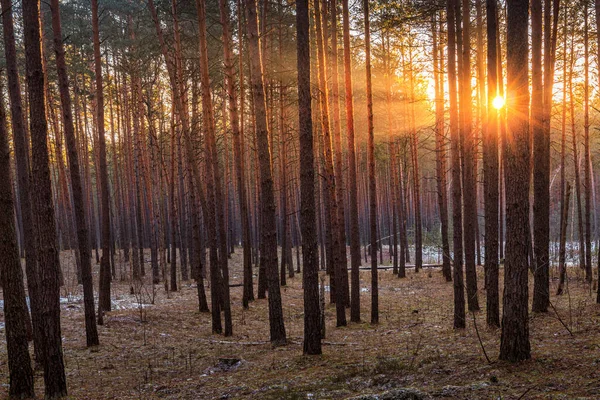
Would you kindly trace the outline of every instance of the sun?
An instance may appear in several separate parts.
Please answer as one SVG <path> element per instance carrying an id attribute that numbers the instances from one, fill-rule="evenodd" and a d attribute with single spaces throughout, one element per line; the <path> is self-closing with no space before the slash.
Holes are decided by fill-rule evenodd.
<path id="1" fill-rule="evenodd" d="M 505 100 L 503 96 L 497 96 L 493 99 L 492 104 L 494 108 L 499 110 L 500 109 L 505 105 Z"/>

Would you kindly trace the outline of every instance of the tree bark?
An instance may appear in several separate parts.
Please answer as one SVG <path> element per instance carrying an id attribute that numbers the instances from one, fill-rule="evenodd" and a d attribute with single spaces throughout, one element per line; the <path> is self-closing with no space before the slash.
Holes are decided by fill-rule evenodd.
<path id="1" fill-rule="evenodd" d="M 351 266 L 351 322 L 360 322 L 360 282 L 359 267 L 361 263 L 360 246 L 360 234 L 358 220 L 358 196 L 356 162 L 355 133 L 354 126 L 354 103 L 352 81 L 351 54 L 349 26 L 349 9 L 348 0 L 342 0 L 343 12 L 344 67 L 346 124 L 347 134 L 348 159 L 349 222 Z"/>
<path id="2" fill-rule="evenodd" d="M 498 94 L 498 83 L 497 58 L 498 54 L 496 33 L 498 17 L 497 12 L 497 0 L 486 0 L 487 34 L 487 82 L 488 86 L 487 105 L 487 118 L 485 123 L 483 148 L 485 218 L 485 286 L 487 295 L 486 300 L 486 317 L 487 325 L 491 327 L 500 327 L 499 310 L 499 267 L 498 250 L 499 212 L 498 207 L 499 201 L 498 166 L 498 144 L 499 128 L 498 111 L 493 105 L 493 100 Z"/>
<path id="3" fill-rule="evenodd" d="M 14 398 L 35 398 L 34 385 L 34 377 L 28 347 L 28 330 L 29 318 L 23 281 L 23 274 L 19 254 L 15 225 L 13 195 L 8 134 L 6 124 L 6 113 L 3 99 L 0 103 L 0 232 L 0 284 L 3 289 L 5 329 L 9 376 L 9 397 Z M 2 91 L 2 84 L 0 84 L 0 91 Z"/>
<path id="4" fill-rule="evenodd" d="M 303 262 L 304 314 L 304 330 L 303 353 L 310 355 L 318 355 L 322 353 L 321 344 L 321 330 L 319 298 L 318 267 L 318 252 L 314 190 L 315 182 L 312 119 L 310 81 L 310 49 L 308 0 L 296 0 L 297 53 L 299 128 L 300 151 L 301 219 L 302 250 Z"/>
<path id="5" fill-rule="evenodd" d="M 503 145 L 506 179 L 511 184 L 506 186 L 507 211 L 507 243 L 505 265 L 505 282 L 503 302 L 502 330 L 499 359 L 514 362 L 531 358 L 528 319 L 528 276 L 529 264 L 527 246 L 529 231 L 528 224 L 530 179 L 529 168 L 530 163 L 528 115 L 521 110 L 527 110 L 529 105 L 528 70 L 528 0 L 507 0 L 507 93 L 508 127 Z"/>
<path id="6" fill-rule="evenodd" d="M 256 123 L 256 136 L 257 140 L 261 187 L 261 230 L 268 291 L 270 330 L 271 343 L 276 346 L 286 345 L 286 339 L 278 274 L 276 225 L 275 204 L 271 163 L 271 156 L 269 144 L 269 129 L 267 125 L 265 95 L 258 34 L 256 8 L 256 0 L 245 0 L 248 43 L 248 47 L 250 58 L 250 73 Z"/>
<path id="7" fill-rule="evenodd" d="M 460 162 L 460 142 L 458 128 L 458 110 L 457 87 L 456 56 L 455 3 L 459 0 L 448 0 L 446 9 L 448 24 L 448 72 L 449 100 L 450 108 L 449 112 L 451 151 L 451 167 L 452 179 L 451 188 L 452 192 L 453 224 L 453 276 L 454 298 L 454 329 L 460 329 L 465 328 L 465 303 L 464 294 L 462 228 L 462 196 Z"/>
<path id="8" fill-rule="evenodd" d="M 37 263 L 35 221 L 33 214 L 33 193 L 31 193 L 32 181 L 30 174 L 30 159 L 28 139 L 23 108 L 20 84 L 19 71 L 17 63 L 16 47 L 12 13 L 12 2 L 8 0 L 2 0 L 2 19 L 5 55 L 6 59 L 8 89 L 10 101 L 11 120 L 16 166 L 16 176 L 18 187 L 18 197 L 21 210 L 24 242 L 28 293 L 30 297 L 31 317 L 32 322 L 35 360 L 39 363 L 43 363 L 43 330 L 41 325 L 39 297 L 40 273 Z"/>
<path id="9" fill-rule="evenodd" d="M 364 20 L 365 42 L 366 78 L 367 114 L 368 133 L 367 154 L 368 161 L 369 197 L 370 235 L 371 275 L 371 324 L 378 324 L 379 320 L 378 287 L 377 254 L 377 200 L 375 170 L 374 137 L 372 88 L 371 79 L 371 52 L 369 0 L 364 0 L 363 5 Z"/>
<path id="10" fill-rule="evenodd" d="M 102 256 L 100 262 L 99 295 L 98 306 L 98 323 L 103 324 L 103 313 L 107 311 L 111 311 L 111 289 L 110 260 L 110 213 L 109 190 L 104 122 L 104 102 L 103 87 L 102 66 L 99 31 L 98 8 L 98 0 L 92 0 L 92 22 L 95 71 L 96 117 L 97 135 L 98 139 L 99 179 L 101 198 L 101 211 L 102 221 L 101 225 L 102 233 Z"/>
<path id="11" fill-rule="evenodd" d="M 84 307 L 86 334 L 86 343 L 88 347 L 98 345 L 99 341 L 95 317 L 93 284 L 91 262 L 91 255 L 85 211 L 85 203 L 83 195 L 76 140 L 74 131 L 69 82 L 66 68 L 65 53 L 62 37 L 59 2 L 58 0 L 52 0 L 51 6 L 52 12 L 52 22 L 54 37 L 54 46 L 62 109 L 63 127 L 66 141 L 70 172 L 75 218 L 75 223 L 77 230 L 78 251 L 80 256 L 81 270 L 81 277 L 84 294 Z"/>
<path id="12" fill-rule="evenodd" d="M 62 339 L 60 323 L 59 285 L 60 265 L 56 239 L 55 219 L 50 176 L 47 140 L 49 135 L 45 110 L 44 76 L 41 50 L 40 1 L 22 1 L 27 80 L 29 99 L 29 107 L 32 156 L 32 210 L 35 218 L 38 265 L 40 273 L 40 322 L 44 332 L 42 345 L 45 388 L 45 394 L 48 398 L 67 396 L 67 390 L 62 348 Z"/>

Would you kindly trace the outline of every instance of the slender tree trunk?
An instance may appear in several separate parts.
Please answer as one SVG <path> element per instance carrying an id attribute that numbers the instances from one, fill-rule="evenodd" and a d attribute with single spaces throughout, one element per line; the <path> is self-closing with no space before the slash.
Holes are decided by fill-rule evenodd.
<path id="1" fill-rule="evenodd" d="M 559 282 L 557 290 L 556 295 L 562 295 L 566 278 L 566 238 L 567 224 L 569 209 L 569 202 L 571 191 L 571 187 L 569 182 L 566 182 L 566 188 L 564 198 L 562 199 L 561 216 L 559 258 Z"/>
<path id="2" fill-rule="evenodd" d="M 586 281 L 591 284 L 592 279 L 591 232 L 591 221 L 592 213 L 591 194 L 592 190 L 591 183 L 591 178 L 592 168 L 590 146 L 590 137 L 589 98 L 589 46 L 588 1 L 584 2 L 584 99 L 583 109 L 584 113 L 584 188 L 585 214 L 584 224 L 585 230 L 584 234 L 585 238 L 585 265 Z"/>
<path id="3" fill-rule="evenodd" d="M 229 9 L 227 1 L 220 0 L 220 13 L 223 30 L 224 65 L 227 83 L 227 90 L 229 110 L 232 128 L 234 153 L 240 208 L 240 214 L 242 229 L 244 283 L 243 302 L 244 308 L 248 308 L 248 302 L 253 299 L 251 251 L 250 230 L 245 179 L 243 141 L 243 135 L 238 114 L 238 106 L 235 88 L 233 64 L 230 46 L 231 38 L 229 16 Z M 243 65 L 240 65 L 240 74 L 243 74 Z M 239 93 L 244 91 L 243 85 Z M 240 49 L 242 46 L 242 42 L 240 38 Z"/>
<path id="4" fill-rule="evenodd" d="M 182 127 L 184 135 L 184 142 L 189 171 L 188 171 L 190 191 L 190 203 L 192 207 L 193 231 L 193 236 L 194 250 L 192 251 L 196 264 L 192 263 L 192 269 L 197 271 L 196 276 L 200 311 L 203 312 L 208 310 L 204 288 L 202 270 L 202 248 L 199 227 L 195 224 L 198 224 L 200 218 L 195 196 L 197 194 L 204 213 L 205 220 L 208 220 L 204 195 L 202 188 L 203 181 L 199 169 L 191 136 L 191 128 L 188 113 L 185 106 L 184 96 L 181 92 L 178 83 L 178 72 L 170 57 L 153 0 L 148 0 L 148 5 L 155 27 L 161 48 L 161 52 L 165 61 L 171 87 L 174 92 L 175 106 L 182 123 Z"/>
<path id="5" fill-rule="evenodd" d="M 331 55 L 329 59 L 331 64 L 331 99 L 333 108 L 332 115 L 333 119 L 335 167 L 336 195 L 338 204 L 338 223 L 340 247 L 340 264 L 339 275 L 341 279 L 339 287 L 343 291 L 344 305 L 350 306 L 350 297 L 347 265 L 346 236 L 345 197 L 343 179 L 341 132 L 340 116 L 338 58 L 338 13 L 337 0 L 331 0 Z"/>
<path id="6" fill-rule="evenodd" d="M 462 228 L 462 196 L 460 162 L 460 142 L 458 128 L 458 110 L 457 87 L 456 58 L 455 3 L 459 0 L 448 0 L 446 9 L 448 24 L 448 72 L 449 100 L 450 108 L 449 112 L 451 151 L 452 194 L 453 222 L 453 256 L 454 316 L 454 329 L 460 329 L 465 328 L 465 303 L 464 294 Z"/>
<path id="7" fill-rule="evenodd" d="M 66 67 L 64 45 L 62 39 L 62 35 L 59 4 L 59 0 L 52 0 L 52 21 L 54 37 L 54 47 L 56 58 L 64 131 L 68 153 L 76 225 L 77 229 L 78 250 L 80 255 L 81 273 L 84 295 L 84 308 L 87 346 L 99 345 L 99 341 L 95 317 L 93 285 L 91 263 L 91 256 L 82 187 L 76 141 L 74 131 L 69 82 Z"/>
<path id="8" fill-rule="evenodd" d="M 351 55 L 349 25 L 349 11 L 348 0 L 342 0 L 343 12 L 343 27 L 345 86 L 345 99 L 346 121 L 348 154 L 347 155 L 348 163 L 349 221 L 351 267 L 351 322 L 360 322 L 360 282 L 359 267 L 361 263 L 360 246 L 360 236 L 358 220 L 358 205 L 355 137 L 354 124 L 354 104 L 352 80 Z"/>
<path id="9" fill-rule="evenodd" d="M 210 209 L 214 211 L 212 218 L 208 223 L 209 227 L 215 223 L 215 215 L 218 226 L 219 260 L 219 271 L 211 266 L 211 280 L 214 273 L 221 274 L 219 281 L 220 289 L 216 286 L 211 287 L 212 292 L 219 289 L 221 297 L 225 320 L 225 336 L 232 336 L 232 325 L 230 303 L 227 242 L 224 209 L 224 201 L 221 184 L 221 174 L 216 143 L 215 125 L 210 88 L 206 31 L 206 17 L 205 2 L 197 0 L 196 5 L 198 13 L 201 74 L 202 100 L 203 121 L 205 126 L 205 140 L 208 158 L 207 163 L 209 179 L 207 183 L 207 190 L 212 201 Z"/>
<path id="10" fill-rule="evenodd" d="M 498 231 L 499 215 L 498 209 L 499 199 L 498 170 L 498 144 L 499 128 L 498 111 L 493 105 L 493 101 L 498 95 L 498 83 L 497 58 L 498 54 L 496 37 L 498 16 L 497 11 L 497 0 L 486 0 L 487 34 L 487 82 L 488 86 L 487 105 L 487 118 L 485 123 L 483 147 L 485 215 L 485 286 L 487 295 L 486 302 L 486 320 L 489 327 L 500 327 L 499 310 L 499 287 Z"/>
<path id="11" fill-rule="evenodd" d="M 571 33 L 569 71 L 568 82 L 571 130 L 571 134 L 573 154 L 574 164 L 573 166 L 575 175 L 575 200 L 577 204 L 578 237 L 579 241 L 579 247 L 578 251 L 579 255 L 579 265 L 582 270 L 585 270 L 585 241 L 584 234 L 583 211 L 581 201 L 581 189 L 580 166 L 580 161 L 577 142 L 577 133 L 575 121 L 575 100 L 573 79 L 575 62 L 574 55 L 575 51 L 574 44 L 574 39 L 575 33 L 573 29 Z"/>
<path id="12" fill-rule="evenodd" d="M 331 292 L 336 305 L 336 326 L 343 326 L 347 325 L 345 311 L 345 294 L 342 288 L 341 272 L 342 268 L 341 261 L 341 249 L 338 213 L 338 200 L 336 196 L 336 185 L 333 161 L 332 141 L 330 123 L 328 90 L 327 86 L 326 49 L 327 28 L 326 7 L 321 15 L 319 1 L 315 1 L 315 13 L 319 69 L 320 103 L 322 127 L 322 137 L 324 148 L 324 155 L 325 189 L 322 194 L 328 199 L 329 208 L 327 214 L 330 229 L 325 233 L 330 237 L 329 241 L 330 245 L 329 266 Z"/>
<path id="13" fill-rule="evenodd" d="M 467 300 L 469 312 L 479 310 L 477 291 L 476 257 L 475 250 L 477 214 L 476 193 L 476 142 L 472 125 L 471 96 L 470 27 L 470 4 L 468 0 L 462 0 L 462 35 L 458 40 L 462 39 L 462 45 L 457 45 L 462 52 L 462 60 L 459 64 L 458 72 L 459 76 L 460 107 L 459 111 L 461 140 L 463 144 L 462 149 L 463 204 L 464 212 L 463 218 L 464 230 L 464 242 L 465 272 L 467 288 Z M 458 19 L 461 12 L 457 12 Z M 456 33 L 461 36 L 461 31 Z"/>
<path id="14" fill-rule="evenodd" d="M 319 312 L 318 251 L 315 209 L 315 197 L 314 188 L 315 182 L 310 83 L 310 49 L 308 0 L 296 0 L 297 53 L 299 129 L 300 153 L 301 219 L 303 266 L 304 310 L 304 330 L 303 353 L 310 355 L 321 355 L 321 325 Z"/>
<path id="15" fill-rule="evenodd" d="M 597 38 L 597 42 L 598 60 L 600 60 L 600 0 L 595 0 L 595 13 Z M 600 284 L 598 283 L 596 303 L 600 304 Z M 600 282 L 600 249 L 599 247 L 598 268 L 599 282 Z M 600 68 L 598 72 L 598 78 L 600 82 Z"/>
<path id="16" fill-rule="evenodd" d="M 533 207 L 534 219 L 534 286 L 532 312 L 543 312 L 547 311 L 549 299 L 548 283 L 549 275 L 549 190 L 550 158 L 549 147 L 550 139 L 543 126 L 544 96 L 542 69 L 542 0 L 532 0 L 531 4 L 532 34 L 532 85 L 531 126 L 533 137 L 533 153 L 534 203 Z"/>
<path id="17" fill-rule="evenodd" d="M 435 16 L 432 22 L 433 42 L 434 80 L 435 85 L 436 137 L 436 183 L 442 238 L 442 270 L 445 278 L 449 283 L 452 279 L 450 249 L 448 237 L 448 207 L 447 198 L 446 165 L 446 150 L 444 124 L 444 102 L 443 79 L 443 61 L 440 55 L 438 32 L 438 28 Z"/>
<path id="18" fill-rule="evenodd" d="M 99 182 L 101 195 L 102 235 L 102 255 L 100 263 L 100 267 L 98 311 L 98 324 L 103 324 L 103 313 L 107 311 L 111 311 L 111 298 L 110 253 L 110 214 L 109 191 L 106 150 L 104 127 L 104 102 L 103 87 L 102 66 L 99 31 L 98 8 L 98 0 L 92 0 L 92 18 L 93 38 L 96 92 L 96 120 L 98 143 L 99 171 Z"/>
<path id="19" fill-rule="evenodd" d="M 371 51 L 369 1 L 364 0 L 363 5 L 364 19 L 365 41 L 366 75 L 367 114 L 368 132 L 368 141 L 367 145 L 368 161 L 369 189 L 370 239 L 371 267 L 371 323 L 376 325 L 379 321 L 378 286 L 377 255 L 377 199 L 375 175 L 374 133 L 373 122 L 373 106 L 371 76 Z"/>
<path id="20" fill-rule="evenodd" d="M 245 0 L 248 43 L 250 58 L 250 66 L 256 123 L 256 133 L 260 168 L 261 186 L 261 197 L 262 225 L 261 229 L 268 290 L 270 330 L 271 343 L 276 346 L 285 345 L 286 339 L 278 274 L 276 224 L 275 205 L 271 164 L 271 157 L 268 138 L 269 134 L 265 106 L 265 95 L 259 43 L 255 0 Z"/>
<path id="21" fill-rule="evenodd" d="M 45 395 L 50 398 L 67 396 L 67 389 L 62 348 L 62 339 L 60 323 L 59 285 L 60 265 L 56 239 L 55 219 L 50 176 L 47 140 L 49 136 L 45 110 L 44 76 L 41 50 L 40 1 L 23 1 L 23 13 L 27 82 L 29 101 L 30 127 L 32 150 L 32 210 L 35 217 L 37 252 L 40 275 L 40 322 L 44 332 L 42 345 L 45 388 Z"/>

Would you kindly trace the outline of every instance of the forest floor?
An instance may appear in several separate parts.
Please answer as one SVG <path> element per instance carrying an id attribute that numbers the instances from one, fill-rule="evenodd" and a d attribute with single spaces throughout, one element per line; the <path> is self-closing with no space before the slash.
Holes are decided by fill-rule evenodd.
<path id="1" fill-rule="evenodd" d="M 78 287 L 69 283 L 70 276 L 67 268 L 62 307 L 63 342 L 70 399 L 339 399 L 384 392 L 397 388 L 415 388 L 427 394 L 427 398 L 482 399 L 545 399 L 600 398 L 600 309 L 577 269 L 569 267 L 570 279 L 567 293 L 559 297 L 553 295 L 551 312 L 530 315 L 532 360 L 517 364 L 497 361 L 501 330 L 489 330 L 485 323 L 485 311 L 468 315 L 466 330 L 455 331 L 452 327 L 453 285 L 445 282 L 439 270 L 408 271 L 406 279 L 398 279 L 390 271 L 380 271 L 380 324 L 375 326 L 366 322 L 335 328 L 335 305 L 326 304 L 327 331 L 321 356 L 302 356 L 303 298 L 300 274 L 290 280 L 282 290 L 285 324 L 289 345 L 274 349 L 269 345 L 268 300 L 255 300 L 245 312 L 241 307 L 242 287 L 231 288 L 234 336 L 226 338 L 211 333 L 210 314 L 198 313 L 196 288 L 193 282 L 184 282 L 180 291 L 166 294 L 162 285 L 144 284 L 142 296 L 130 295 L 130 283 L 114 280 L 113 287 L 114 311 L 107 314 L 104 326 L 99 327 L 101 346 L 89 349 L 85 345 L 83 306 Z M 0 396 L 7 397 L 8 373 L 3 318 L 0 312 Z M 361 316 L 363 321 L 370 321 L 370 271 L 361 271 Z M 232 283 L 241 283 L 240 253 L 238 249 L 230 262 Z M 36 371 L 36 389 L 41 398 L 43 390 L 42 372 Z M 485 291 L 479 290 L 479 303 L 485 309 Z M 238 359 L 242 361 L 231 366 L 220 359 Z M 479 267 L 479 288 L 483 288 L 483 270 Z M 141 305 L 154 295 L 154 304 Z M 491 361 L 486 360 L 482 345 Z M 557 281 L 552 279 L 553 292 Z M 64 256 L 64 266 L 70 257 Z"/>

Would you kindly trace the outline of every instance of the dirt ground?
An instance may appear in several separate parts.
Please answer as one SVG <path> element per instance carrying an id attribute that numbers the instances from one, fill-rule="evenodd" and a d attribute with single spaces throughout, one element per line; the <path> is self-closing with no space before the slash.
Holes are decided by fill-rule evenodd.
<path id="1" fill-rule="evenodd" d="M 101 346 L 86 349 L 81 288 L 72 283 L 72 271 L 65 267 L 66 284 L 63 288 L 62 311 L 63 342 L 70 399 L 338 399 L 385 392 L 395 388 L 417 388 L 433 398 L 473 399 L 545 399 L 600 398 L 600 309 L 578 270 L 570 268 L 568 292 L 559 297 L 552 295 L 552 310 L 546 314 L 529 316 L 533 359 L 516 365 L 497 361 L 500 331 L 485 328 L 485 310 L 468 317 L 468 328 L 462 331 L 452 330 L 452 284 L 445 282 L 439 270 L 409 271 L 406 279 L 399 279 L 389 271 L 380 271 L 380 325 L 370 325 L 370 271 L 361 271 L 361 302 L 363 323 L 335 328 L 335 305 L 326 304 L 327 329 L 322 356 L 302 356 L 303 302 L 300 275 L 288 280 L 288 285 L 282 289 L 285 324 L 289 345 L 275 349 L 270 347 L 267 300 L 255 300 L 245 312 L 241 307 L 242 287 L 231 288 L 234 336 L 228 338 L 211 334 L 210 315 L 198 313 L 195 282 L 183 282 L 181 290 L 167 295 L 162 285 L 143 284 L 142 295 L 130 295 L 130 283 L 114 280 L 113 286 L 114 311 L 109 313 L 99 330 Z M 4 329 L 0 322 L 0 397 L 7 397 L 8 377 Z M 232 283 L 240 283 L 242 278 L 240 264 L 241 250 L 237 250 L 230 262 Z M 479 302 L 484 310 L 483 271 L 479 268 Z M 36 389 L 39 396 L 43 394 L 42 371 L 36 371 Z M 72 255 L 63 254 L 63 265 L 72 265 Z M 233 365 L 220 359 L 241 359 Z M 491 361 L 486 360 L 482 345 Z M 558 282 L 552 279 L 553 291 Z M 475 327 L 481 337 L 481 346 Z"/>

